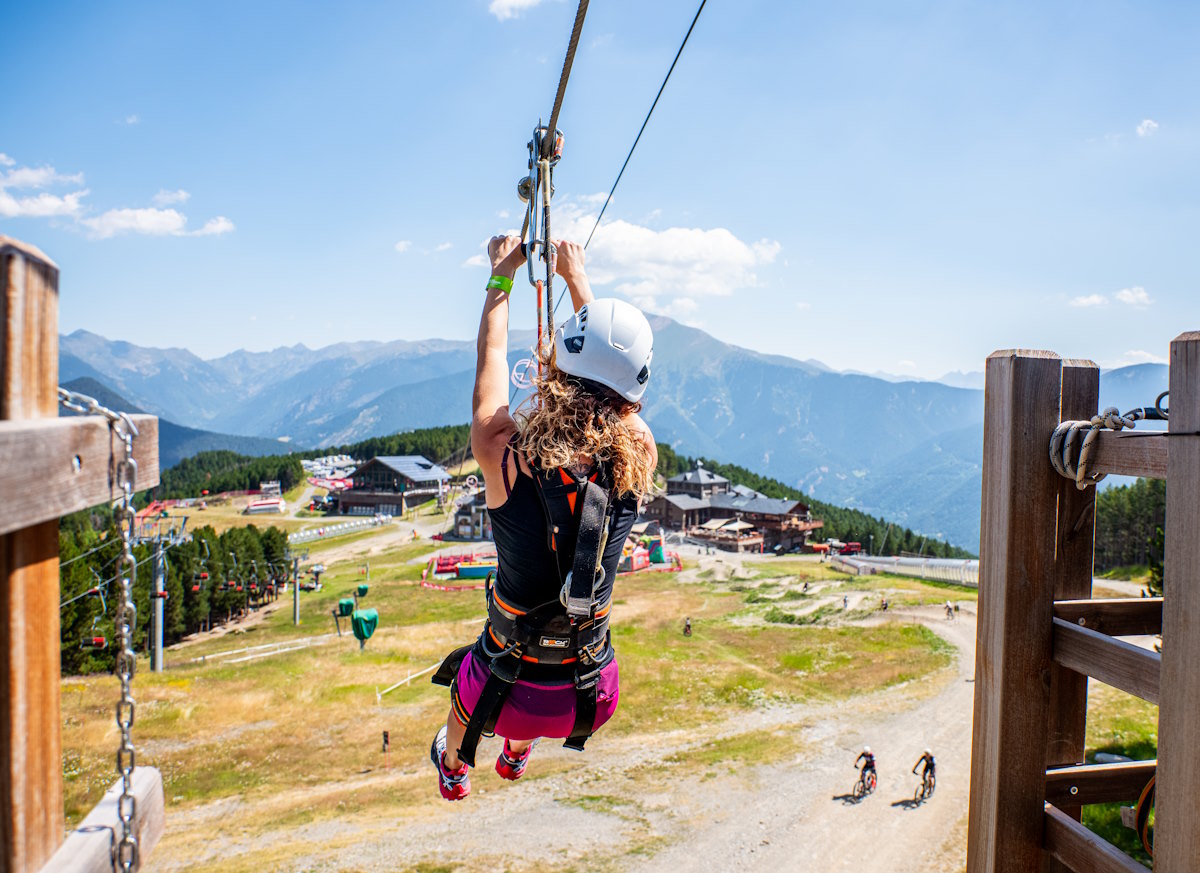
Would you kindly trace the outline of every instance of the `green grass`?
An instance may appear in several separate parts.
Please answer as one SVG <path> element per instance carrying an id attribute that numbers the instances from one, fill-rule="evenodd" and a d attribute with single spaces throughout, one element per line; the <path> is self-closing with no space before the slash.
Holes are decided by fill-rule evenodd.
<path id="1" fill-rule="evenodd" d="M 1154 759 L 1157 754 L 1157 707 L 1144 701 L 1095 682 L 1089 692 L 1086 757 L 1092 763 L 1097 752 L 1124 755 L 1135 760 Z M 1083 812 L 1083 821 L 1090 829 L 1149 867 L 1150 862 L 1135 831 L 1124 827 L 1120 818 L 1120 808 L 1133 802 L 1085 806 Z"/>
<path id="2" fill-rule="evenodd" d="M 1149 582 L 1149 565 L 1130 565 L 1111 568 L 1101 573 L 1096 574 L 1098 578 L 1129 581 L 1144 585 Z"/>

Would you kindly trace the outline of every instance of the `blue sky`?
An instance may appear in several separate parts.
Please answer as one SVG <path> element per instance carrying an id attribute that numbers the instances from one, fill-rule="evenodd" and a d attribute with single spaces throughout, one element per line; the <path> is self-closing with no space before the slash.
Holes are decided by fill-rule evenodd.
<path id="1" fill-rule="evenodd" d="M 598 293 L 621 295 L 737 344 L 852 369 L 934 377 L 951 370 L 977 370 L 996 347 L 1039 347 L 1112 364 L 1163 359 L 1172 336 L 1200 326 L 1199 205 L 1200 7 L 1189 3 L 806 3 L 710 0 L 588 253 Z M 521 226 L 515 189 L 532 125 L 549 112 L 576 4 L 565 0 L 448 0 L 430 3 L 6 4 L 6 49 L 0 56 L 0 232 L 39 245 L 62 267 L 61 324 L 144 345 L 188 347 L 202 356 L 300 343 L 473 336 L 487 270 L 477 264 L 487 235 Z M 554 229 L 585 237 L 697 5 L 695 0 L 593 0 L 560 121 L 567 147 L 556 174 Z M 534 325 L 533 296 L 520 284 L 514 294 L 514 324 Z"/>

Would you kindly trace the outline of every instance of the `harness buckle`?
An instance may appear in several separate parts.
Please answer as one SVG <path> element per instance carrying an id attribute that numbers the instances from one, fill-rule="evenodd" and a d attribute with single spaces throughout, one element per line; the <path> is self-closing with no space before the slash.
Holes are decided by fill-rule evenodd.
<path id="1" fill-rule="evenodd" d="M 599 681 L 602 670 L 602 666 L 598 665 L 586 673 L 581 674 L 578 668 L 576 668 L 575 675 L 575 688 L 578 690 L 588 690 L 597 685 Z"/>
<path id="2" fill-rule="evenodd" d="M 501 658 L 497 657 L 490 660 L 489 669 L 493 676 L 507 684 L 512 685 L 516 682 L 520 672 L 521 666 L 521 660 L 514 658 L 511 663 L 507 658 Z"/>

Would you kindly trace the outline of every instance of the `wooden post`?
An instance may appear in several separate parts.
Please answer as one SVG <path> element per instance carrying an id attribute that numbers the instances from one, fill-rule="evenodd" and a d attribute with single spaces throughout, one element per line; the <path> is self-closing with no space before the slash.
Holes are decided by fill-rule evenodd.
<path id="1" fill-rule="evenodd" d="M 1059 420 L 1062 364 L 1057 354 L 1036 351 L 1000 351 L 988 357 L 986 373 L 979 602 L 967 862 L 968 873 L 1035 873 L 1045 868 L 1047 856 L 1043 849 L 1046 744 L 1051 668 L 1051 625 L 1054 582 L 1058 477 L 1047 460 L 1048 440 Z"/>
<path id="2" fill-rule="evenodd" d="M 1166 693 L 1159 714 L 1158 774 L 1156 783 L 1155 870 L 1161 873 L 1194 873 L 1200 869 L 1200 829 L 1196 822 L 1197 799 L 1200 795 L 1200 586 L 1195 578 L 1200 571 L 1200 331 L 1182 334 L 1171 343 L 1167 499 L 1164 573 L 1162 686 Z"/>
<path id="3" fill-rule="evenodd" d="M 26 873 L 38 870 L 62 842 L 64 825 L 61 745 L 59 632 L 58 520 L 50 520 L 0 536 L 0 873 Z M 0 236 L 0 420 L 22 420 L 57 416 L 58 352 L 57 332 L 58 268 L 36 248 Z M 25 499 L 18 495 L 4 495 L 5 501 Z"/>
<path id="4" fill-rule="evenodd" d="M 1071 481 L 1058 476 L 1058 512 L 1054 577 L 1054 600 L 1085 600 L 1091 597 L 1093 573 L 1096 488 L 1092 486 L 1082 491 Z M 1076 764 L 1084 761 L 1088 678 L 1056 663 L 1051 666 L 1051 708 L 1049 714 L 1046 763 L 1048 767 Z M 1085 360 L 1065 360 L 1062 373 L 1061 420 L 1089 419 L 1097 412 L 1099 398 L 1099 369 L 1095 363 Z M 1060 807 L 1062 812 L 1078 821 L 1081 817 L 1083 807 L 1069 804 Z M 1056 873 L 1066 873 L 1067 868 L 1053 859 L 1049 868 Z"/>

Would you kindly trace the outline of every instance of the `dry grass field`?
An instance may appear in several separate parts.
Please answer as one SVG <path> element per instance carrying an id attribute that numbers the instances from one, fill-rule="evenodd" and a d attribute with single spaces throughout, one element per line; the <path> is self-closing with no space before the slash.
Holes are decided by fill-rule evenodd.
<path id="1" fill-rule="evenodd" d="M 136 678 L 138 762 L 159 767 L 164 777 L 169 827 L 149 869 L 292 870 L 531 870 L 552 862 L 563 870 L 624 869 L 668 858 L 700 822 L 685 823 L 677 811 L 713 790 L 755 794 L 765 759 L 783 759 L 802 769 L 828 725 L 892 717 L 965 692 L 952 679 L 962 668 L 957 639 L 973 638 L 974 591 L 898 578 L 855 579 L 808 560 L 687 556 L 683 574 L 637 574 L 619 579 L 614 610 L 614 637 L 622 672 L 622 707 L 581 756 L 544 742 L 526 778 L 517 787 L 503 784 L 489 768 L 496 741 L 484 741 L 472 797 L 456 807 L 439 800 L 427 756 L 430 738 L 447 710 L 447 694 L 424 675 L 378 699 L 375 692 L 437 663 L 450 649 L 474 638 L 483 622 L 482 592 L 437 592 L 419 586 L 420 570 L 434 547 L 428 541 L 404 544 L 388 531 L 328 544 L 324 591 L 302 594 L 302 625 L 292 626 L 290 593 L 251 622 L 222 636 L 190 640 L 168 652 L 166 673 L 155 675 L 143 667 Z M 115 682 L 108 675 L 63 680 L 67 815 L 77 822 L 113 780 Z M 600 855 L 513 853 L 492 846 L 492 830 L 511 828 L 505 790 L 565 825 L 574 820 L 617 841 Z M 380 628 L 362 652 L 352 636 L 336 637 L 330 610 L 363 578 L 359 568 L 369 559 L 372 587 L 363 605 L 379 609 Z M 462 846 L 447 845 L 445 829 L 464 814 L 491 824 Z M 963 605 L 963 627 L 951 635 L 936 623 L 947 598 Z M 288 642 L 308 647 L 277 655 L 241 660 Z M 682 784 L 690 799 L 661 805 Z M 961 818 L 956 810 L 940 828 L 951 834 Z M 380 752 L 383 730 L 390 732 L 391 755 Z M 893 605 L 887 615 L 876 608 L 885 594 Z M 692 619 L 693 636 L 680 634 L 684 617 Z"/>

